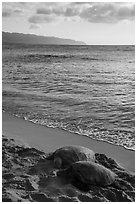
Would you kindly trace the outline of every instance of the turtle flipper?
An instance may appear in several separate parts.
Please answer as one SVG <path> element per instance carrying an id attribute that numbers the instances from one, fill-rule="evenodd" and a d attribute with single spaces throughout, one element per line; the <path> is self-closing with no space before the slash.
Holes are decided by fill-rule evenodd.
<path id="1" fill-rule="evenodd" d="M 84 192 L 87 192 L 92 189 L 91 188 L 92 185 L 82 182 L 78 179 L 77 178 L 73 178 L 71 182 L 71 184 L 80 190 Z"/>

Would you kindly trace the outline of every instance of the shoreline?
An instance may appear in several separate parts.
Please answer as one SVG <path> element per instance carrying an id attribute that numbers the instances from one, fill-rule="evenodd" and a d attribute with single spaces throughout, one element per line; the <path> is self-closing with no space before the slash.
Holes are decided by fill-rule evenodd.
<path id="1" fill-rule="evenodd" d="M 57 127 L 51 127 L 47 125 L 43 125 L 32 121 L 30 120 L 25 119 L 17 115 L 13 115 L 13 116 L 24 120 L 32 123 L 38 125 L 43 126 L 47 128 L 59 129 L 59 130 L 63 131 L 67 132 L 66 131 L 72 134 L 76 134 L 84 137 L 87 137 L 93 140 L 105 142 L 112 145 L 119 146 L 127 150 L 135 152 L 135 149 L 126 148 L 125 146 L 113 144 L 112 142 L 105 140 L 101 139 L 103 140 L 99 139 L 95 139 L 85 134 L 85 136 L 83 133 L 83 135 L 78 132 L 69 131 L 69 130 Z"/>
<path id="2" fill-rule="evenodd" d="M 68 145 L 79 145 L 84 146 L 91 149 L 96 152 L 100 153 L 105 154 L 109 157 L 113 158 L 117 163 L 128 171 L 134 174 L 135 170 L 135 151 L 133 150 L 129 150 L 121 146 L 117 146 L 107 142 L 93 139 L 87 136 L 69 132 L 62 129 L 56 128 L 52 128 L 44 126 L 28 121 L 16 116 L 11 115 L 6 112 L 2 112 L 2 131 L 3 135 L 10 137 L 8 138 L 13 138 L 21 140 L 31 146 L 34 147 L 38 148 L 38 149 L 50 152 L 55 150 L 57 148 Z"/>
<path id="3" fill-rule="evenodd" d="M 135 149 L 132 148 L 132 149 L 122 145 L 115 144 L 110 141 L 103 139 L 93 138 L 85 134 L 81 134 L 78 132 L 74 132 L 70 130 L 68 130 L 64 128 L 51 126 L 45 125 L 43 125 L 39 123 L 35 122 L 32 120 L 27 120 L 27 119 L 22 117 L 18 115 L 9 113 L 4 110 L 2 110 L 2 113 L 7 113 L 7 114 L 17 118 L 19 118 L 26 121 L 31 123 L 35 125 L 43 126 L 47 128 L 55 129 L 59 129 L 59 130 L 67 132 L 71 134 L 75 134 L 85 137 L 87 137 L 93 140 L 101 142 L 105 142 L 112 145 L 119 146 L 127 150 L 135 152 Z"/>
<path id="4" fill-rule="evenodd" d="M 7 112 L 4 110 L 2 110 L 2 113 L 5 113 L 14 117 L 19 118 L 26 121 L 31 123 L 35 125 L 43 126 L 47 128 L 55 129 L 59 129 L 59 130 L 67 132 L 71 134 L 75 134 L 85 137 L 87 137 L 93 140 L 101 142 L 105 142 L 112 145 L 119 146 L 127 150 L 135 152 L 135 149 L 133 148 L 129 148 L 125 146 L 118 144 L 116 144 L 108 140 L 103 139 L 99 138 L 100 139 L 96 138 L 93 138 L 85 134 L 80 134 L 82 133 L 72 131 L 64 128 L 52 126 L 49 126 L 44 124 L 44 125 L 40 123 L 34 122 L 33 120 L 29 120 L 24 117 L 20 116 L 21 115 L 14 114 Z"/>

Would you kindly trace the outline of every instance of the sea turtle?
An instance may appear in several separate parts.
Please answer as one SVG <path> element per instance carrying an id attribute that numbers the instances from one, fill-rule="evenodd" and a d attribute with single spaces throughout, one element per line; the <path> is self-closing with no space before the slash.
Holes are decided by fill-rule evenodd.
<path id="1" fill-rule="evenodd" d="M 73 163 L 79 161 L 90 161 L 94 162 L 95 160 L 95 153 L 91 150 L 87 148 L 80 146 L 66 146 L 58 149 L 46 158 L 54 161 L 54 167 L 57 168 L 64 168 L 68 167 Z"/>
<path id="2" fill-rule="evenodd" d="M 91 189 L 89 188 L 93 185 L 98 186 L 108 186 L 112 184 L 115 181 L 116 175 L 115 173 L 103 166 L 99 164 L 93 162 L 85 161 L 79 161 L 74 163 L 70 166 L 71 167 L 61 170 L 60 169 L 57 173 L 57 176 L 64 178 L 77 187 L 84 190 Z"/>

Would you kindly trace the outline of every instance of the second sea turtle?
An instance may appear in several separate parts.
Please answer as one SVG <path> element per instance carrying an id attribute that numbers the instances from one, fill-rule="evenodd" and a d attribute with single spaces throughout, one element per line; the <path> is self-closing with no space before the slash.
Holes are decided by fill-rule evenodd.
<path id="1" fill-rule="evenodd" d="M 79 161 L 74 163 L 70 166 L 71 167 L 61 170 L 60 169 L 57 173 L 57 176 L 64 178 L 74 185 L 75 186 L 81 189 L 85 190 L 89 188 L 94 185 L 95 186 L 101 186 L 105 187 L 110 185 L 114 183 L 116 176 L 116 174 L 109 169 L 101 165 L 94 162 L 84 161 Z"/>

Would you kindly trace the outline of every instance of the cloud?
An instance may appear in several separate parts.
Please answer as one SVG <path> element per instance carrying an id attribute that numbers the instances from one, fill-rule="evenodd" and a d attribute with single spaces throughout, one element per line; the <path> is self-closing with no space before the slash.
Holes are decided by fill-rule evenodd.
<path id="1" fill-rule="evenodd" d="M 101 3 L 89 2 L 73 2 L 71 3 L 62 3 L 50 4 L 48 7 L 48 3 L 46 3 L 42 6 L 46 6 L 44 7 L 38 8 L 36 11 L 37 15 L 41 15 L 41 14 L 45 15 L 48 20 L 44 20 L 44 18 L 42 18 L 41 22 L 51 22 L 52 20 L 51 16 L 52 18 L 54 15 L 54 20 L 56 17 L 56 21 L 60 16 L 64 21 L 65 17 L 69 18 L 73 20 L 75 17 L 79 17 L 79 19 L 93 23 L 116 23 L 123 20 L 134 20 L 135 12 L 135 7 L 133 3 L 115 3 L 109 2 L 105 3 L 99 2 Z M 36 22 L 40 21 L 41 17 L 36 16 L 34 21 Z"/>
<path id="2" fill-rule="evenodd" d="M 29 28 L 32 29 L 39 29 L 39 26 L 35 24 L 31 24 Z"/>
<path id="3" fill-rule="evenodd" d="M 18 13 L 22 13 L 22 10 L 20 9 L 15 9 L 14 12 L 15 13 L 20 14 Z"/>
<path id="4" fill-rule="evenodd" d="M 35 15 L 31 16 L 28 20 L 29 22 L 35 24 L 48 23 L 52 22 L 54 19 L 54 17 L 53 16 L 45 15 Z"/>
<path id="5" fill-rule="evenodd" d="M 133 20 L 135 15 L 135 10 L 134 5 L 123 3 L 93 3 L 90 7 L 86 8 L 80 13 L 80 17 L 85 20 L 94 23 L 116 23 L 122 20 Z"/>
<path id="6" fill-rule="evenodd" d="M 70 7 L 68 7 L 64 13 L 64 15 L 69 17 L 70 16 L 71 17 L 79 15 L 79 13 L 78 9 Z"/>
<path id="7" fill-rule="evenodd" d="M 16 16 L 22 13 L 22 10 L 20 9 L 5 9 L 4 11 L 3 9 L 2 16 L 2 17 L 6 18 L 14 16 Z"/>
<path id="8" fill-rule="evenodd" d="M 37 9 L 36 13 L 39 14 L 51 14 L 51 9 L 47 8 L 40 8 L 38 9 Z"/>
<path id="9" fill-rule="evenodd" d="M 78 8 L 74 7 L 76 8 L 74 8 L 68 4 L 63 3 L 63 5 L 59 5 L 62 3 L 59 3 L 58 7 L 57 5 L 51 6 L 49 8 L 45 7 L 47 8 L 38 8 L 36 11 L 37 14 L 42 14 L 51 15 L 55 15 L 56 17 L 61 16 L 74 16 L 78 15 L 79 11 L 78 12 Z"/>
<path id="10" fill-rule="evenodd" d="M 5 2 L 1 5 L 3 5 L 3 17 L 6 18 L 19 15 L 20 14 L 24 15 L 24 18 L 27 18 L 30 23 L 38 24 L 41 23 L 49 23 L 55 21 L 61 20 L 63 21 L 68 20 L 85 21 L 93 23 L 104 23 L 108 24 L 112 23 L 116 23 L 120 21 L 126 20 L 130 21 L 134 20 L 135 14 L 135 7 L 134 3 L 122 2 L 104 2 L 106 3 L 100 2 L 39 2 Z"/>
<path id="11" fill-rule="evenodd" d="M 11 12 L 7 11 L 3 11 L 2 13 L 2 17 L 6 18 L 11 16 Z"/>
<path id="12" fill-rule="evenodd" d="M 28 20 L 30 23 L 39 24 L 37 23 L 42 23 L 43 22 L 43 18 L 40 16 L 34 15 L 35 16 L 31 16 Z"/>
<path id="13" fill-rule="evenodd" d="M 135 6 L 131 6 L 133 7 L 122 7 L 118 10 L 117 14 L 117 18 L 120 19 L 126 19 L 133 20 L 135 16 Z"/>

